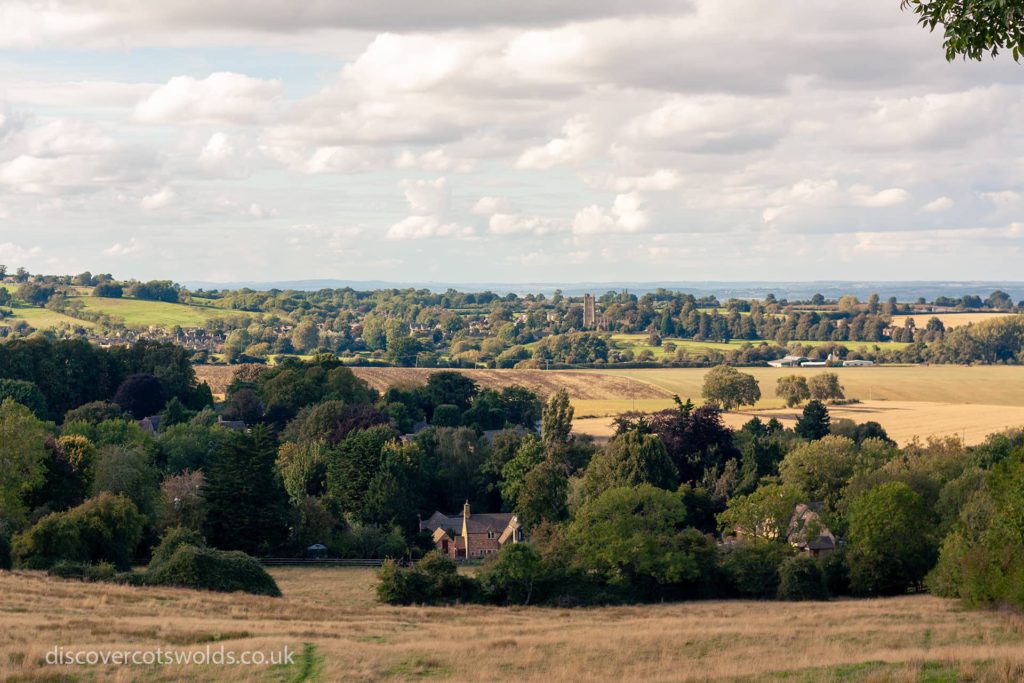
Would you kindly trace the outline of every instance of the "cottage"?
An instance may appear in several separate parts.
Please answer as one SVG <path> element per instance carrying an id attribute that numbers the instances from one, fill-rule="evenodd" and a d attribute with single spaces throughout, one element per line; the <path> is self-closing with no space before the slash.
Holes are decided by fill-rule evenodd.
<path id="1" fill-rule="evenodd" d="M 820 557 L 830 555 L 836 548 L 836 538 L 832 533 L 821 521 L 816 509 L 819 505 L 798 504 L 794 510 L 787 533 L 787 541 L 793 546 L 813 557 Z"/>
<path id="2" fill-rule="evenodd" d="M 519 543 L 525 541 L 523 529 L 514 513 L 485 513 L 471 514 L 468 500 L 464 506 L 462 515 L 446 515 L 438 511 L 425 521 L 420 522 L 420 530 L 431 532 L 433 541 L 437 549 L 453 559 L 477 559 L 496 553 L 508 543 Z"/>

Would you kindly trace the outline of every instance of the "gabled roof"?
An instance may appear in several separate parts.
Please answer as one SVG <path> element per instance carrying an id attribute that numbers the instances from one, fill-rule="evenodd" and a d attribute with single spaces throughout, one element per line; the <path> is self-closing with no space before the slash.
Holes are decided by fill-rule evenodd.
<path id="1" fill-rule="evenodd" d="M 817 550 L 831 550 L 836 548 L 836 539 L 830 530 L 821 522 L 817 509 L 820 509 L 820 504 L 798 504 L 795 508 L 789 524 L 787 535 L 787 541 L 792 545 L 802 549 Z M 807 527 L 813 523 L 817 524 L 817 534 L 813 539 L 807 540 Z"/>

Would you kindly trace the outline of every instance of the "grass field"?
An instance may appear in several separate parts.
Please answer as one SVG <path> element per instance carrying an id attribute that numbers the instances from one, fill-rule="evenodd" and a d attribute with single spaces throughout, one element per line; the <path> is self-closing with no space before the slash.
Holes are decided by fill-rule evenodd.
<path id="1" fill-rule="evenodd" d="M 79 320 L 48 309 L 47 308 L 27 307 L 12 307 L 15 316 L 0 321 L 0 326 L 12 326 L 19 321 L 23 321 L 37 329 L 52 329 L 64 325 L 75 327 L 91 328 L 95 327 L 94 323 Z"/>
<path id="2" fill-rule="evenodd" d="M 51 580 L 36 572 L 0 573 L 0 678 L 13 681 L 114 680 L 364 681 L 429 679 L 467 681 L 709 681 L 1020 681 L 1024 675 L 1024 621 L 1008 614 L 962 611 L 955 602 L 924 595 L 872 600 L 821 603 L 705 602 L 570 610 L 473 606 L 442 608 L 397 608 L 377 604 L 373 598 L 374 575 L 371 570 L 287 568 L 272 570 L 285 596 L 279 599 Z M 149 666 L 47 666 L 46 654 L 57 645 L 68 650 L 178 650 L 277 651 L 286 646 L 299 653 L 292 667 Z"/>
<path id="3" fill-rule="evenodd" d="M 208 306 L 198 306 L 132 299 L 120 299 L 83 296 L 74 299 L 83 303 L 87 311 L 103 313 L 123 319 L 126 325 L 133 325 L 169 327 L 173 326 L 190 327 L 202 326 L 212 318 L 234 314 L 235 312 Z"/>
<path id="4" fill-rule="evenodd" d="M 774 342 L 767 342 L 760 340 L 731 340 L 727 342 L 716 342 L 696 341 L 688 339 L 665 338 L 661 346 L 649 345 L 647 334 L 613 334 L 611 338 L 613 345 L 620 349 L 630 349 L 635 353 L 645 350 L 650 350 L 656 358 L 668 355 L 674 355 L 674 351 L 670 353 L 666 350 L 664 344 L 670 342 L 675 345 L 677 349 L 684 349 L 688 351 L 699 352 L 704 350 L 733 351 L 740 350 L 746 343 L 756 346 L 767 343 L 774 345 Z M 852 350 L 864 351 L 901 349 L 909 344 L 903 342 L 847 342 L 797 341 L 801 345 L 820 346 L 834 343 Z"/>

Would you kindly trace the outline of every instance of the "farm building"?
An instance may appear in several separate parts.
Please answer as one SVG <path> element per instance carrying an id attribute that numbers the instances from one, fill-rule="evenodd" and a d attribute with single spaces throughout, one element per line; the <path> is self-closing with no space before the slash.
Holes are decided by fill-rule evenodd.
<path id="1" fill-rule="evenodd" d="M 468 500 L 464 506 L 462 514 L 450 516 L 437 511 L 428 520 L 420 522 L 420 530 L 431 532 L 435 546 L 444 554 L 454 559 L 466 559 L 481 558 L 498 552 L 501 548 L 510 543 L 519 543 L 524 541 L 524 532 L 514 513 L 485 513 L 471 514 Z"/>
<path id="2" fill-rule="evenodd" d="M 808 358 L 801 356 L 788 355 L 780 359 L 772 361 L 768 361 L 769 366 L 778 368 L 787 367 L 798 367 L 803 363 L 808 361 Z"/>
<path id="3" fill-rule="evenodd" d="M 843 367 L 866 367 L 873 366 L 875 362 L 868 360 L 847 360 L 842 363 Z"/>

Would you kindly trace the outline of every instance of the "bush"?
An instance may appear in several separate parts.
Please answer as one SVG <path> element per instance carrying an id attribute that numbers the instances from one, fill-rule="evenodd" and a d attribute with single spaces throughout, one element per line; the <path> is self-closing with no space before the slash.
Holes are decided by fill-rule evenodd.
<path id="1" fill-rule="evenodd" d="M 743 543 L 726 552 L 722 559 L 721 565 L 731 592 L 743 598 L 767 599 L 775 597 L 779 589 L 780 577 L 780 566 L 790 552 L 789 547 L 779 543 Z"/>
<path id="2" fill-rule="evenodd" d="M 840 547 L 821 562 L 821 566 L 828 593 L 833 596 L 846 595 L 850 594 L 850 585 L 849 568 L 845 549 Z"/>
<path id="3" fill-rule="evenodd" d="M 485 601 L 503 605 L 528 605 L 532 600 L 543 599 L 542 585 L 545 579 L 545 575 L 541 557 L 537 551 L 529 545 L 513 544 L 506 547 L 476 576 L 482 597 Z"/>
<path id="4" fill-rule="evenodd" d="M 804 554 L 785 559 L 779 568 L 779 585 L 777 595 L 780 600 L 800 601 L 805 600 L 827 600 L 829 595 L 825 582 L 825 577 L 820 564 L 813 558 L 808 555 Z"/>
<path id="5" fill-rule="evenodd" d="M 176 551 L 183 545 L 190 545 L 202 548 L 206 546 L 205 540 L 199 532 L 181 527 L 175 527 L 167 530 L 158 545 L 153 551 L 148 569 L 152 570 L 167 563 Z"/>
<path id="6" fill-rule="evenodd" d="M 66 579 L 76 579 L 87 582 L 112 581 L 117 577 L 115 566 L 107 562 L 102 562 L 98 564 L 60 560 L 47 570 L 48 575 Z"/>
<path id="7" fill-rule="evenodd" d="M 31 528 L 15 537 L 12 544 L 13 554 L 20 566 L 33 569 L 47 569 L 62 560 L 90 563 L 106 561 L 121 569 L 129 568 L 133 552 L 141 540 L 146 519 L 127 498 L 104 492 L 79 506 L 66 511 L 47 515 Z"/>
<path id="8" fill-rule="evenodd" d="M 239 551 L 223 551 L 181 543 L 171 555 L 157 564 L 151 565 L 144 575 L 143 582 L 148 585 L 172 586 L 221 592 L 243 592 L 274 597 L 279 597 L 281 593 L 276 583 L 257 560 Z"/>
<path id="9" fill-rule="evenodd" d="M 377 593 L 379 601 L 397 605 L 424 604 L 448 604 L 469 599 L 473 594 L 473 581 L 458 574 L 456 562 L 436 551 L 427 554 L 424 558 L 411 568 L 402 568 L 392 560 L 386 561 L 380 571 Z"/>

